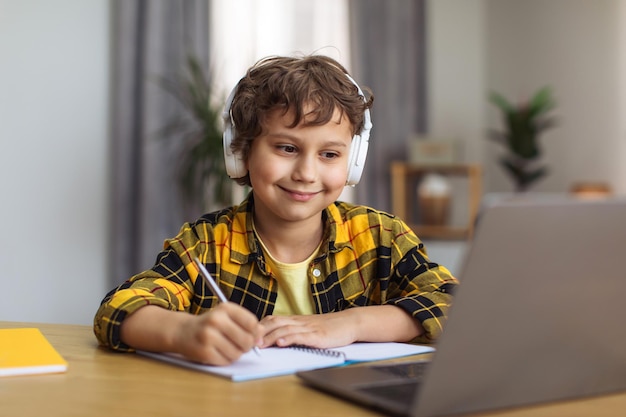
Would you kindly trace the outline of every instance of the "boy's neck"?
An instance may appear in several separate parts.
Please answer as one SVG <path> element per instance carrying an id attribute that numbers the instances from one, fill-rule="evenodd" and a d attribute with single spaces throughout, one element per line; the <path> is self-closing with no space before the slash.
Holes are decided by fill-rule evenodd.
<path id="1" fill-rule="evenodd" d="M 280 227 L 262 221 L 258 221 L 255 215 L 255 230 L 265 246 L 270 252 L 274 259 L 284 263 L 296 263 L 301 262 L 306 259 L 318 248 L 322 238 L 323 230 L 323 225 L 321 215 L 318 221 L 282 224 Z"/>

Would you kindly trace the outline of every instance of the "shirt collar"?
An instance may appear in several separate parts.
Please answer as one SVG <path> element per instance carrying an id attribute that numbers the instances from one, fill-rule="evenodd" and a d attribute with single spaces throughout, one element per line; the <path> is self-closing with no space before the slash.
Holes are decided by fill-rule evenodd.
<path id="1" fill-rule="evenodd" d="M 261 245 L 254 232 L 253 219 L 254 199 L 252 190 L 241 204 L 233 208 L 234 212 L 231 237 L 231 262 L 242 264 L 256 261 L 264 272 L 266 270 L 264 257 Z M 324 232 L 321 246 L 324 254 L 317 259 L 322 258 L 328 254 L 338 252 L 347 247 L 352 248 L 350 241 L 349 228 L 345 219 L 345 211 L 339 208 L 345 203 L 335 202 L 323 210 L 322 217 L 324 224 Z"/>

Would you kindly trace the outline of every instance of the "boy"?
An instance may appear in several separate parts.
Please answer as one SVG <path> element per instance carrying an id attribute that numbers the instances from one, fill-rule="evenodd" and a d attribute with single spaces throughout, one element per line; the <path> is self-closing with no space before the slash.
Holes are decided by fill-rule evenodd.
<path id="1" fill-rule="evenodd" d="M 268 58 L 255 64 L 238 84 L 227 103 L 225 115 L 225 154 L 229 175 L 253 190 L 240 205 L 205 215 L 195 222 L 183 225 L 177 237 L 167 240 L 153 268 L 133 277 L 106 295 L 94 319 L 94 331 L 101 344 L 126 352 L 134 349 L 177 352 L 192 360 L 215 365 L 229 364 L 254 347 L 305 345 L 321 348 L 337 347 L 359 341 L 433 341 L 441 332 L 451 300 L 451 292 L 457 283 L 447 269 L 429 261 L 422 244 L 402 220 L 370 208 L 336 201 L 346 184 L 358 183 L 369 133 L 369 111 L 374 97 L 367 99 L 342 66 L 331 58 L 320 56 Z M 221 303 L 204 283 L 193 260 L 198 257 L 215 278 L 230 302 Z"/>

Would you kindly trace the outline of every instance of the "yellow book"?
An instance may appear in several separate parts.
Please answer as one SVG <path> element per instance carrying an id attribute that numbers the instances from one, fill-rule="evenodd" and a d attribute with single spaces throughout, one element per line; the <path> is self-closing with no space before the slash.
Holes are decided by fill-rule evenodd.
<path id="1" fill-rule="evenodd" d="M 64 359 L 55 349 L 37 328 L 16 328 L 14 329 L 0 329 L 0 377 L 7 376 L 66 372 L 68 365 Z"/>

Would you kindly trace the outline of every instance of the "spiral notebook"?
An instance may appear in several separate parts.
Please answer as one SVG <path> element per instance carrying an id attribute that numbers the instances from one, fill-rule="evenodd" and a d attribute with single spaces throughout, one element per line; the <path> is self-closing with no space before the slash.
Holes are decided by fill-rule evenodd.
<path id="1" fill-rule="evenodd" d="M 388 342 L 384 343 L 356 343 L 339 348 L 327 349 L 320 349 L 298 346 L 287 347 L 283 348 L 275 347 L 261 349 L 259 356 L 252 351 L 248 352 L 235 362 L 226 366 L 210 366 L 190 361 L 177 354 L 169 353 L 158 353 L 143 351 L 138 351 L 139 354 L 173 364 L 225 377 L 235 381 L 243 381 L 292 374 L 298 371 L 310 370 L 343 365 L 356 362 L 362 362 L 388 359 L 433 352 L 434 348 L 430 346 L 401 343 Z"/>

